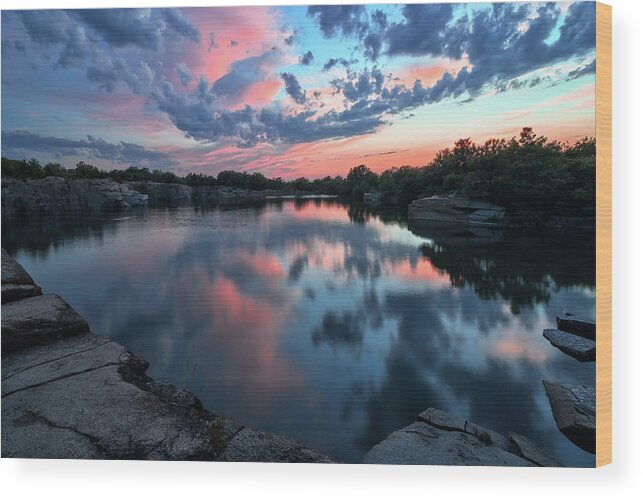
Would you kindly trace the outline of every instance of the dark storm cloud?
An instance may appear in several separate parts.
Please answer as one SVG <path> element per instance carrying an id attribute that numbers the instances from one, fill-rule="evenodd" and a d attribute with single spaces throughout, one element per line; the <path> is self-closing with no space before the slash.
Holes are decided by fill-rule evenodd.
<path id="1" fill-rule="evenodd" d="M 348 36 L 353 35 L 362 36 L 368 28 L 368 23 L 365 6 L 361 5 L 318 5 L 318 6 L 308 6 L 307 14 L 315 20 L 326 39 L 339 34 Z"/>
<path id="2" fill-rule="evenodd" d="M 18 11 L 19 15 L 27 32 L 33 41 L 40 44 L 72 44 L 80 38 L 84 39 L 87 43 L 95 42 L 97 36 L 112 47 L 120 47 L 131 46 L 156 51 L 162 48 L 164 34 L 173 33 L 182 38 L 196 42 L 200 39 L 199 31 L 183 16 L 179 9 L 84 9 L 82 10 L 40 10 Z"/>
<path id="3" fill-rule="evenodd" d="M 568 73 L 569 79 L 574 79 L 578 78 L 587 74 L 595 74 L 596 70 L 596 58 L 589 63 L 582 67 L 574 70 Z"/>
<path id="4" fill-rule="evenodd" d="M 363 41 L 364 47 L 364 55 L 367 59 L 372 60 L 378 59 L 381 53 L 383 42 L 382 36 L 376 32 L 372 32 L 365 36 Z"/>
<path id="5" fill-rule="evenodd" d="M 392 26 L 387 32 L 389 54 L 428 55 L 457 58 L 466 52 L 471 68 L 463 68 L 456 76 L 446 73 L 426 94 L 428 103 L 451 97 L 457 97 L 466 92 L 475 97 L 485 84 L 492 84 L 502 91 L 513 78 L 567 59 L 576 55 L 580 56 L 595 48 L 595 13 L 593 4 L 581 2 L 571 5 L 560 31 L 560 38 L 551 44 L 547 42 L 556 26 L 561 12 L 553 2 L 540 7 L 531 18 L 529 6 L 524 4 L 494 4 L 492 8 L 474 13 L 469 21 L 461 19 L 447 25 L 450 15 L 447 8 L 432 10 L 440 22 L 436 24 L 436 31 L 427 35 L 424 43 L 414 38 L 420 30 L 413 28 L 429 20 L 421 21 L 428 13 L 423 7 L 441 7 L 437 6 L 406 6 L 405 11 L 406 23 Z"/>
<path id="6" fill-rule="evenodd" d="M 33 56 L 52 57 L 54 68 L 85 67 L 88 79 L 108 91 L 112 91 L 119 81 L 123 81 L 135 94 L 149 88 L 156 74 L 151 68 L 157 66 L 166 40 L 171 43 L 182 39 L 197 43 L 200 38 L 199 32 L 183 15 L 178 9 L 92 9 L 88 10 L 37 10 L 16 12 L 15 16 L 21 21 L 27 36 L 37 48 L 33 47 Z M 131 52 L 132 48 L 139 52 L 135 57 Z"/>
<path id="7" fill-rule="evenodd" d="M 405 54 L 410 55 L 442 55 L 444 48 L 444 31 L 453 14 L 453 6 L 449 4 L 413 4 L 404 6 L 402 13 L 405 19 L 403 22 L 391 24 L 385 32 L 385 37 L 388 44 L 388 54 L 393 55 Z"/>
<path id="8" fill-rule="evenodd" d="M 175 126 L 189 137 L 199 140 L 215 142 L 223 138 L 232 138 L 239 146 L 250 147 L 260 143 L 297 143 L 328 139 L 342 138 L 371 133 L 386 122 L 378 115 L 386 108 L 372 103 L 364 102 L 342 111 L 331 111 L 318 117 L 316 110 L 308 110 L 295 114 L 284 114 L 272 109 L 256 109 L 249 106 L 236 110 L 217 108 L 217 95 L 203 78 L 195 91 L 188 93 L 178 92 L 170 82 L 163 82 L 158 90 L 153 92 L 152 96 L 161 111 L 166 113 Z M 291 82 L 290 90 L 301 104 L 303 96 Z"/>
<path id="9" fill-rule="evenodd" d="M 186 39 L 198 42 L 200 38 L 198 30 L 188 21 L 178 9 L 88 9 L 86 10 L 72 10 L 66 11 L 69 15 L 80 20 L 85 26 L 90 28 L 111 46 L 116 47 L 129 46 L 127 45 L 158 51 L 162 46 L 164 32 L 171 31 Z"/>
<path id="10" fill-rule="evenodd" d="M 176 8 L 167 8 L 162 10 L 162 14 L 168 26 L 174 30 L 179 35 L 183 38 L 195 42 L 200 42 L 200 33 L 196 27 L 184 16 L 180 9 Z"/>
<path id="11" fill-rule="evenodd" d="M 325 63 L 323 67 L 323 71 L 327 71 L 339 64 L 343 66 L 347 69 L 349 69 L 351 61 L 346 60 L 348 59 L 342 58 L 331 58 Z"/>
<path id="12" fill-rule="evenodd" d="M 305 91 L 303 90 L 296 77 L 291 73 L 283 73 L 280 75 L 283 80 L 285 84 L 285 89 L 288 95 L 298 104 L 305 104 L 307 100 Z"/>
<path id="13" fill-rule="evenodd" d="M 337 35 L 346 36 L 355 36 L 364 42 L 364 57 L 371 60 L 376 60 L 380 55 L 383 44 L 382 33 L 387 24 L 387 16 L 383 11 L 378 9 L 369 17 L 364 5 L 349 5 L 345 6 L 335 5 L 328 6 L 309 6 L 307 12 L 308 16 L 312 17 L 318 25 L 324 37 L 329 38 Z"/>
<path id="14" fill-rule="evenodd" d="M 184 63 L 180 63 L 176 67 L 177 74 L 181 82 L 184 86 L 187 86 L 192 79 L 192 75 L 189 69 Z"/>
<path id="15" fill-rule="evenodd" d="M 119 57 L 114 59 L 108 58 L 88 67 L 86 72 L 88 80 L 97 84 L 106 91 L 110 92 L 114 90 L 118 81 L 124 81 L 135 94 L 139 94 L 145 89 L 149 88 L 154 78 L 155 74 L 153 70 L 144 62 L 140 62 L 137 66 L 131 66 L 122 58 Z"/>
<path id="16" fill-rule="evenodd" d="M 466 92 L 475 97 L 484 85 L 491 84 L 502 90 L 516 77 L 573 57 L 585 55 L 595 48 L 595 8 L 592 2 L 578 2 L 571 5 L 564 19 L 558 39 L 550 41 L 562 13 L 555 3 L 542 4 L 534 11 L 531 4 L 498 4 L 458 17 L 452 4 L 421 4 L 405 5 L 402 9 L 403 21 L 389 23 L 383 14 L 374 13 L 369 21 L 365 11 L 358 9 L 309 8 L 308 12 L 317 22 L 324 36 L 353 35 L 362 41 L 365 58 L 376 60 L 383 52 L 389 56 L 432 56 L 458 60 L 466 54 L 470 66 L 454 76 L 447 72 L 433 88 L 425 90 L 425 104 L 445 98 L 457 97 Z M 331 60 L 323 68 L 330 69 L 338 62 Z"/>
<path id="17" fill-rule="evenodd" d="M 309 50 L 301 56 L 299 60 L 300 64 L 309 66 L 314 60 L 314 57 L 313 53 Z"/>
<path id="18" fill-rule="evenodd" d="M 139 165 L 145 163 L 157 168 L 170 166 L 175 163 L 171 156 L 165 153 L 148 149 L 140 145 L 126 142 L 110 143 L 102 139 L 88 135 L 86 139 L 77 140 L 38 135 L 25 131 L 14 131 L 8 132 L 2 131 L 2 142 L 3 150 L 21 150 L 36 151 L 59 156 L 70 156 L 88 154 L 93 157 L 130 165 Z"/>
<path id="19" fill-rule="evenodd" d="M 348 100 L 354 102 L 372 95 L 381 93 L 384 81 L 384 76 L 378 68 L 374 68 L 371 70 L 364 70 L 353 79 L 335 80 L 331 82 L 334 88 L 341 91 Z"/>
<path id="20" fill-rule="evenodd" d="M 250 57 L 233 62 L 228 73 L 221 77 L 212 86 L 212 91 L 219 97 L 224 97 L 236 99 L 242 97 L 247 89 L 256 83 L 268 76 L 271 70 L 279 61 L 281 55 L 278 50 L 273 49 L 258 56 Z"/>

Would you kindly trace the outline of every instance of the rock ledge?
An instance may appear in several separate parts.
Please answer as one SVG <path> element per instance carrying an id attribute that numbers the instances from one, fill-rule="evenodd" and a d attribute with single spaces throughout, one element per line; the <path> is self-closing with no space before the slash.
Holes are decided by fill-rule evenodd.
<path id="1" fill-rule="evenodd" d="M 379 464 L 451 465 L 490 466 L 562 466 L 558 462 L 524 437 L 511 432 L 508 438 L 465 419 L 430 407 L 421 413 L 415 422 L 393 433 L 370 450 L 364 458 L 364 463 Z"/>

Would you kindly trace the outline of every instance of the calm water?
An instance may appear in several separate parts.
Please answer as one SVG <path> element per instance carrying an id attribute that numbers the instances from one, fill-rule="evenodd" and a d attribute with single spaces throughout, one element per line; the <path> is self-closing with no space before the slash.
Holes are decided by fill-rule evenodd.
<path id="1" fill-rule="evenodd" d="M 583 364 L 560 353 L 542 337 L 542 329 L 554 326 L 555 315 L 569 311 L 588 319 L 595 318 L 594 238 L 571 234 L 522 234 L 475 230 L 462 226 L 409 228 L 393 214 L 382 217 L 329 200 L 291 200 L 262 206 L 203 211 L 191 207 L 172 210 L 156 210 L 95 220 L 47 220 L 40 223 L 3 224 L 3 246 L 14 254 L 46 292 L 58 292 L 87 319 L 94 331 L 116 340 L 150 361 L 150 375 L 192 390 L 212 412 L 234 418 L 261 429 L 286 435 L 346 462 L 359 462 L 367 450 L 388 434 L 412 422 L 418 413 L 431 406 L 452 412 L 501 432 L 513 430 L 530 438 L 568 465 L 593 466 L 594 458 L 567 441 L 557 430 L 540 380 L 550 379 L 594 385 L 594 363 Z"/>

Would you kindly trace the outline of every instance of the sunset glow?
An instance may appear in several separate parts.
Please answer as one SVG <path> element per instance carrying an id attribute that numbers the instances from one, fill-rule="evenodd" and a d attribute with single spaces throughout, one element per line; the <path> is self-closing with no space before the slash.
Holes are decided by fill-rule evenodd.
<path id="1" fill-rule="evenodd" d="M 2 156 L 20 159 L 33 157 L 70 166 L 81 160 L 105 169 L 139 166 L 183 173 L 195 172 L 215 175 L 222 170 L 256 171 L 286 179 L 344 174 L 352 167 L 361 163 L 378 172 L 393 166 L 428 164 L 438 150 L 465 136 L 480 141 L 493 137 L 512 137 L 526 125 L 554 140 L 571 141 L 594 134 L 595 50 L 593 30 L 594 5 L 590 2 L 546 4 L 476 4 L 249 7 L 67 11 L 2 11 Z"/>

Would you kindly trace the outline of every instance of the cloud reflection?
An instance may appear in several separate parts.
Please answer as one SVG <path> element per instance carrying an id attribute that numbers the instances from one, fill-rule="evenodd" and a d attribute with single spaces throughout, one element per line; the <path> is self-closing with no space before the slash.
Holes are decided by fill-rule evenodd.
<path id="1" fill-rule="evenodd" d="M 453 412 L 501 432 L 519 431 L 569 464 L 589 465 L 593 458 L 567 442 L 556 429 L 540 381 L 544 378 L 593 384 L 594 365 L 578 363 L 551 347 L 540 334 L 563 309 L 591 318 L 595 317 L 593 249 L 582 237 L 564 239 L 546 232 L 521 235 L 437 228 L 409 231 L 402 215 L 346 206 L 333 200 L 311 202 L 299 200 L 230 209 L 199 207 L 147 211 L 127 220 L 65 221 L 44 232 L 41 224 L 3 225 L 3 241 L 45 289 L 60 293 L 87 318 L 95 331 L 113 338 L 151 361 L 150 374 L 192 389 L 210 409 L 269 431 L 285 434 L 346 461 L 359 461 L 368 448 L 415 418 L 420 411 L 430 406 Z"/>

